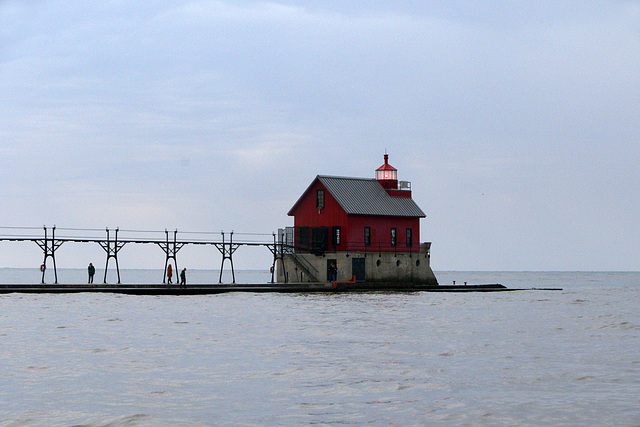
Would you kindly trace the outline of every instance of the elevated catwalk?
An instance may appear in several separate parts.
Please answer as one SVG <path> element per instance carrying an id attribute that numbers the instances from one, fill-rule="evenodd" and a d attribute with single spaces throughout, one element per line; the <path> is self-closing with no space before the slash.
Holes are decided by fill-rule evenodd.
<path id="1" fill-rule="evenodd" d="M 230 264 L 233 283 L 235 284 L 235 273 L 233 261 L 233 254 L 241 247 L 266 247 L 273 255 L 271 282 L 274 282 L 274 274 L 277 261 L 282 261 L 284 252 L 293 250 L 290 246 L 278 241 L 275 233 L 268 234 L 248 233 L 235 233 L 246 238 L 242 241 L 234 241 L 234 232 L 226 233 L 222 231 L 218 233 L 204 232 L 182 232 L 190 238 L 178 239 L 178 230 L 171 232 L 165 229 L 163 238 L 160 231 L 136 230 L 105 229 L 49 228 L 45 226 L 41 228 L 31 227 L 0 227 L 0 241 L 34 242 L 40 247 L 44 255 L 41 267 L 43 286 L 45 282 L 45 273 L 47 269 L 47 260 L 52 259 L 54 283 L 58 284 L 56 257 L 56 251 L 63 244 L 68 242 L 79 243 L 92 243 L 99 244 L 106 253 L 106 259 L 103 281 L 106 285 L 110 259 L 114 261 L 117 275 L 117 284 L 121 283 L 118 255 L 120 250 L 127 244 L 149 244 L 156 245 L 164 251 L 165 259 L 162 284 L 167 282 L 168 265 L 173 264 L 175 273 L 179 273 L 177 258 L 178 251 L 187 245 L 207 245 L 215 247 L 222 256 L 220 270 L 219 283 L 221 283 L 226 263 Z M 106 232 L 106 237 L 97 237 L 96 232 Z M 214 240 L 213 236 L 220 234 L 220 238 Z M 124 230 L 126 237 L 118 234 Z M 140 237 L 145 235 L 150 237 Z"/>

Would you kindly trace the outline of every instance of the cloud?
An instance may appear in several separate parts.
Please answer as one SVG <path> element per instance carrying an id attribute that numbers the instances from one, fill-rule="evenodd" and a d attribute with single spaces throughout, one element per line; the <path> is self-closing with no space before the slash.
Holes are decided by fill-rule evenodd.
<path id="1" fill-rule="evenodd" d="M 371 176 L 386 148 L 402 179 L 413 181 L 414 197 L 427 213 L 422 240 L 433 240 L 437 268 L 597 268 L 637 268 L 640 254 L 629 237 L 636 225 L 624 212 L 638 210 L 638 185 L 633 174 L 638 159 L 640 39 L 638 33 L 640 7 L 634 2 L 459 2 L 214 1 L 113 2 L 79 4 L 63 1 L 8 1 L 0 3 L 0 79 L 4 82 L 0 118 L 0 193 L 5 207 L 0 223 L 24 225 L 47 223 L 138 223 L 134 228 L 246 229 L 271 231 L 291 221 L 285 214 L 316 174 Z M 616 244 L 607 237 L 607 230 L 615 230 Z M 608 217 L 615 227 L 600 227 Z M 585 246 L 599 247 L 592 253 L 581 250 Z"/>

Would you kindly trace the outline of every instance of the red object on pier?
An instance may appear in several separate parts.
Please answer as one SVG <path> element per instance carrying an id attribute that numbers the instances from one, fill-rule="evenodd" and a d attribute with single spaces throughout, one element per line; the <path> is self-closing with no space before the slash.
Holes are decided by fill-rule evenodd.
<path id="1" fill-rule="evenodd" d="M 420 231 L 420 219 L 426 216 L 411 197 L 410 183 L 397 181 L 397 169 L 388 163 L 389 155 L 384 154 L 384 164 L 375 171 L 375 179 L 338 177 L 318 175 L 287 214 L 294 217 L 294 239 L 296 248 L 316 252 L 333 251 L 366 250 L 388 252 L 415 252 L 419 249 Z"/>

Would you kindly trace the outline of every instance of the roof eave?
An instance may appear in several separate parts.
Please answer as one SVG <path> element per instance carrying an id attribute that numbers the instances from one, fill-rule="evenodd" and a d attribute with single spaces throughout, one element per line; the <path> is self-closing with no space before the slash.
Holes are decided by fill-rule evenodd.
<path id="1" fill-rule="evenodd" d="M 387 217 L 408 218 L 424 218 L 428 217 L 424 213 L 420 215 L 394 215 L 378 214 L 356 213 L 347 213 L 348 216 L 382 216 Z"/>

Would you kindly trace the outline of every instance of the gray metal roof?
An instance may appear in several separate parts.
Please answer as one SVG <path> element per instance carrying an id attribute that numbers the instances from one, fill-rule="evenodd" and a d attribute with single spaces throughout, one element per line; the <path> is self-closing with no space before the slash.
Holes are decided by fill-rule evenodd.
<path id="1" fill-rule="evenodd" d="M 337 201 L 347 214 L 360 215 L 373 215 L 419 217 L 425 217 L 426 215 L 410 197 L 394 197 L 389 195 L 376 179 L 335 177 L 327 176 L 318 176 L 317 178 Z"/>

